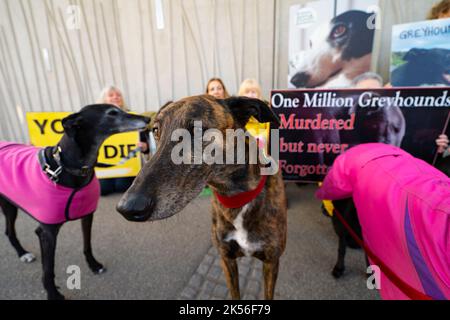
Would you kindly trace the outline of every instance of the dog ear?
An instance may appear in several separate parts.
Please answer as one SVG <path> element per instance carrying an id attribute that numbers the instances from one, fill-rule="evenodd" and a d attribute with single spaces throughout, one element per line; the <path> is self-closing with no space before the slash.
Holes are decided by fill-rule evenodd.
<path id="1" fill-rule="evenodd" d="M 348 115 L 350 115 L 354 113 L 365 115 L 367 116 L 380 111 L 383 107 L 377 106 L 379 107 L 362 107 L 359 103 L 359 97 L 357 96 L 353 96 L 354 102 L 350 108 L 349 107 Z M 372 93 L 370 97 L 381 97 L 381 94 L 377 92 L 370 92 Z M 367 100 L 372 99 L 368 97 L 370 96 L 365 96 L 365 105 L 367 105 Z"/>
<path id="2" fill-rule="evenodd" d="M 69 137 L 73 137 L 76 131 L 76 129 L 80 128 L 82 123 L 82 118 L 79 113 L 75 113 L 70 115 L 62 120 L 62 125 L 64 129 L 64 131 Z"/>
<path id="3" fill-rule="evenodd" d="M 270 122 L 272 128 L 278 129 L 280 125 L 280 120 L 276 114 L 272 110 L 267 103 L 258 99 L 243 97 L 231 97 L 223 100 L 228 107 L 240 126 L 244 127 L 252 116 L 257 119 L 261 123 L 265 123 Z"/>

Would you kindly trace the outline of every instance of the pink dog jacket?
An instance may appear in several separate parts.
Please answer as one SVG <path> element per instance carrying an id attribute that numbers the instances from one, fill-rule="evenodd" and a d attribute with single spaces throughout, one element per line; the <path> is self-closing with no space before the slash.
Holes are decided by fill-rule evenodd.
<path id="1" fill-rule="evenodd" d="M 79 190 L 61 186 L 52 182 L 43 171 L 38 160 L 38 153 L 40 148 L 13 143 L 5 142 L 0 142 L 0 194 L 25 211 L 40 222 L 47 224 L 58 224 L 66 221 L 78 219 L 90 214 L 96 210 L 98 201 L 100 196 L 100 188 L 98 180 L 95 176 L 88 185 Z"/>
<path id="2" fill-rule="evenodd" d="M 365 243 L 398 277 L 415 289 L 434 299 L 450 299 L 450 179 L 432 166 L 396 147 L 377 143 L 354 146 L 336 159 L 321 188 L 317 191 L 316 196 L 321 199 L 335 200 L 352 197 L 356 206 Z M 381 269 L 381 295 L 383 299 L 409 299 L 406 295 L 386 277 Z"/>

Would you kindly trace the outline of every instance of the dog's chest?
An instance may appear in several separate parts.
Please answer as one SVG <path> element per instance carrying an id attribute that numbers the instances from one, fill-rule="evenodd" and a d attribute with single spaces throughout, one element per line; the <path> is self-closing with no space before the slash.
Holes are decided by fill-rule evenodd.
<path id="1" fill-rule="evenodd" d="M 241 210 L 237 216 L 232 223 L 235 229 L 235 230 L 229 232 L 225 237 L 224 241 L 228 242 L 233 240 L 237 242 L 243 252 L 247 256 L 251 256 L 255 252 L 262 250 L 263 242 L 261 241 L 253 241 L 253 242 L 249 240 L 249 232 L 245 229 L 244 225 L 244 221 L 245 215 L 250 209 L 250 204 L 246 204 Z"/>

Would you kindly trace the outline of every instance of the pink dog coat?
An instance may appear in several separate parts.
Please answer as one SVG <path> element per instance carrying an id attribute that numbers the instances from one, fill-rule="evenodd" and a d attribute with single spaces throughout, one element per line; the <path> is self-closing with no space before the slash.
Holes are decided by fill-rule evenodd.
<path id="1" fill-rule="evenodd" d="M 36 147 L 6 142 L 0 142 L 0 194 L 22 209 L 40 222 L 47 224 L 58 224 L 66 221 L 78 219 L 90 214 L 96 210 L 100 194 L 100 188 L 98 180 L 95 176 L 89 184 L 81 189 L 74 189 L 58 185 L 52 182 L 43 171 L 38 160 L 38 153 L 41 149 Z"/>
<path id="2" fill-rule="evenodd" d="M 450 179 L 438 170 L 421 160 L 396 147 L 377 143 L 355 146 L 336 159 L 321 188 L 317 191 L 316 196 L 321 199 L 335 200 L 352 197 L 356 207 L 365 243 L 398 277 L 415 289 L 434 299 L 450 299 Z M 386 276 L 381 269 L 381 295 L 383 299 L 409 299 L 395 284 L 393 284 Z"/>

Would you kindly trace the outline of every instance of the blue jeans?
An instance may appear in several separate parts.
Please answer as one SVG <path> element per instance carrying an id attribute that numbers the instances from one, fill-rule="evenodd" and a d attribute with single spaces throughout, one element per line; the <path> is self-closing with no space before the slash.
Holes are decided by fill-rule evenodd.
<path id="1" fill-rule="evenodd" d="M 101 194 L 102 196 L 114 193 L 124 193 L 131 185 L 134 180 L 134 177 L 127 177 L 123 178 L 117 178 L 103 179 L 99 179 L 101 190 Z"/>

